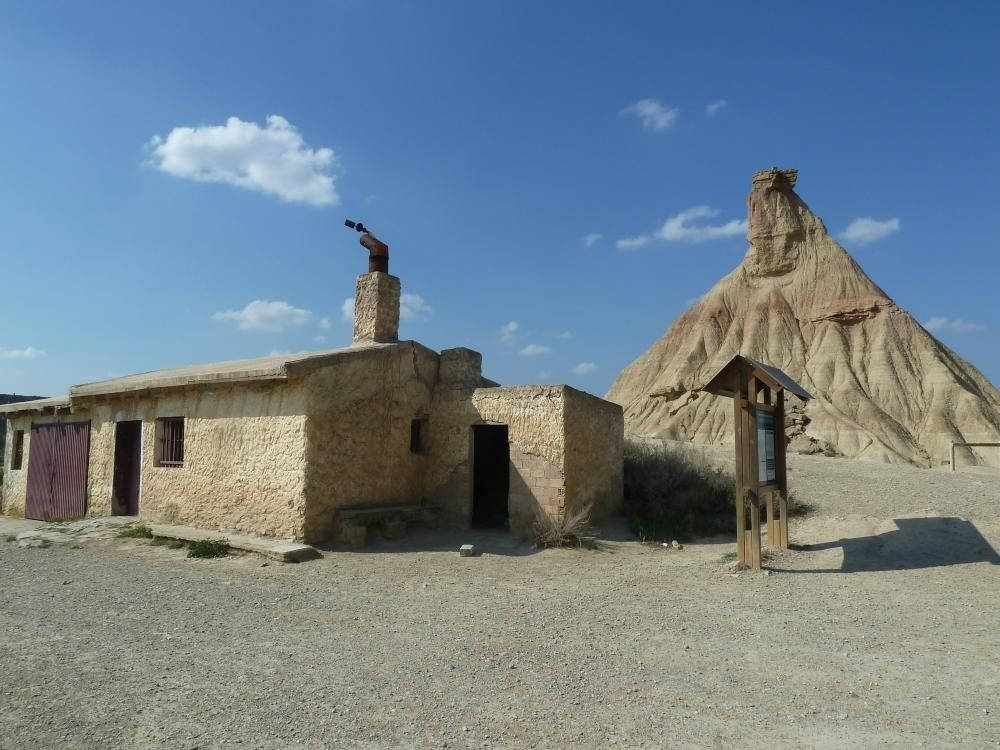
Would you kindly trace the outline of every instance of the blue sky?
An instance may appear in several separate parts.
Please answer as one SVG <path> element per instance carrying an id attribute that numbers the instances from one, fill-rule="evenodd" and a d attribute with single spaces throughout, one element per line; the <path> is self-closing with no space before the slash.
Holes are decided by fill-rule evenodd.
<path id="1" fill-rule="evenodd" d="M 485 373 L 504 383 L 565 382 L 601 395 L 621 369 L 647 348 L 688 304 L 739 263 L 747 247 L 739 228 L 753 171 L 773 165 L 800 169 L 798 192 L 839 236 L 857 219 L 871 218 L 842 241 L 879 285 L 962 355 L 1000 383 L 997 210 L 1000 193 L 998 5 L 991 3 L 648 3 L 520 3 L 506 2 L 145 3 L 8 3 L 0 17 L 2 327 L 0 331 L 0 391 L 57 395 L 73 383 L 177 365 L 344 345 L 351 337 L 341 310 L 366 259 L 343 218 L 363 219 L 392 247 L 392 267 L 410 298 L 401 334 L 437 349 L 465 345 L 483 351 Z M 646 236 L 644 246 L 620 250 L 617 240 Z"/>

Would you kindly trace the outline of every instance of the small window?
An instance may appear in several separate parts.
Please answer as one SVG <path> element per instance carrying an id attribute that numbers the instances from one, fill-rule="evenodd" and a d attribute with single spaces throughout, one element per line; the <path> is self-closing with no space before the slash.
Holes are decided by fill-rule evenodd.
<path id="1" fill-rule="evenodd" d="M 411 452 L 417 454 L 422 454 L 426 452 L 426 441 L 427 417 L 414 419 L 411 422 L 410 445 Z"/>
<path id="2" fill-rule="evenodd" d="M 156 462 L 157 466 L 174 468 L 183 466 L 184 458 L 184 418 L 162 418 L 157 420 L 158 443 L 157 450 L 159 458 Z"/>
<path id="3" fill-rule="evenodd" d="M 13 432 L 13 440 L 11 466 L 11 470 L 18 470 L 22 469 L 24 440 L 24 430 L 17 430 Z"/>

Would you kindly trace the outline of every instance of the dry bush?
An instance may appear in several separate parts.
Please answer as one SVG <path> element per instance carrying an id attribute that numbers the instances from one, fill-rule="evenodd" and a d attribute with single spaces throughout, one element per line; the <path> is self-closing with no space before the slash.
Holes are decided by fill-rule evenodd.
<path id="1" fill-rule="evenodd" d="M 626 441 L 624 461 L 624 511 L 633 533 L 644 541 L 667 541 L 721 533 L 735 533 L 735 515 L 733 507 L 734 476 L 684 451 L 637 441 Z"/>
<path id="2" fill-rule="evenodd" d="M 591 533 L 591 505 L 587 507 L 553 517 L 540 509 L 536 510 L 536 517 L 533 528 L 536 543 L 540 546 L 548 548 L 557 547 L 576 547 L 583 546 L 583 540 Z"/>

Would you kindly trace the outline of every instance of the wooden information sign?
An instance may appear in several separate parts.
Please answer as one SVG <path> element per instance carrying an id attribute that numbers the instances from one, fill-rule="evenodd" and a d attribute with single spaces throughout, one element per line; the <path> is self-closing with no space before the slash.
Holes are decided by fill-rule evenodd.
<path id="1" fill-rule="evenodd" d="M 769 544 L 780 548 L 788 548 L 786 448 L 784 429 L 784 395 L 787 391 L 805 402 L 812 396 L 780 369 L 737 355 L 700 390 L 717 395 L 733 398 L 735 423 L 737 548 L 740 562 L 758 570 L 761 566 L 761 498 L 765 498 L 767 531 Z"/>

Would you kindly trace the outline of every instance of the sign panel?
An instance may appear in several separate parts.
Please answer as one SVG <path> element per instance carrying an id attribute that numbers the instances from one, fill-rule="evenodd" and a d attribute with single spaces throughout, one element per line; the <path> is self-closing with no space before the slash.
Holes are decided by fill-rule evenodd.
<path id="1" fill-rule="evenodd" d="M 776 482 L 775 439 L 775 421 L 773 413 L 758 409 L 756 415 L 757 421 L 758 467 L 759 483 L 764 484 Z"/>

